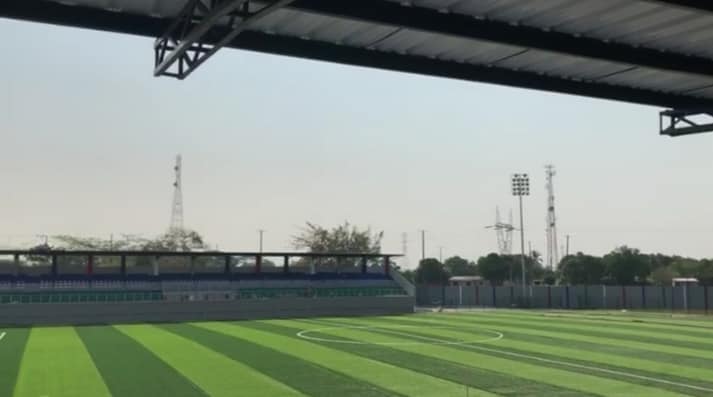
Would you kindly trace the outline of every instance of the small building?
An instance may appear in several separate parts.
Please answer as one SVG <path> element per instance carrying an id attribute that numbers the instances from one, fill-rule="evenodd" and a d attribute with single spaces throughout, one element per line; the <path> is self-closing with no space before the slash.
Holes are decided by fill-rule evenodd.
<path id="1" fill-rule="evenodd" d="M 483 278 L 479 276 L 454 276 L 449 278 L 448 286 L 462 286 L 460 287 L 468 286 L 483 285 Z"/>
<path id="2" fill-rule="evenodd" d="M 699 280 L 695 278 L 673 278 L 672 281 L 672 286 L 697 286 L 699 282 Z"/>

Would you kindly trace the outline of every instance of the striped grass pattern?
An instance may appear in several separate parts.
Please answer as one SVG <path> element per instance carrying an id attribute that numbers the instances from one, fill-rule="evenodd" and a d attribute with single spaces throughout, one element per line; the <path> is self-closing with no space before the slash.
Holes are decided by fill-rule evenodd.
<path id="1" fill-rule="evenodd" d="M 230 397 L 317 396 L 321 397 L 380 396 L 458 397 L 467 396 L 713 396 L 713 321 L 703 317 L 673 318 L 662 315 L 629 313 L 615 315 L 602 312 L 557 312 L 498 310 L 467 313 L 434 313 L 384 317 L 332 318 L 172 324 L 19 328 L 0 329 L 0 396 L 27 397 L 163 397 Z"/>

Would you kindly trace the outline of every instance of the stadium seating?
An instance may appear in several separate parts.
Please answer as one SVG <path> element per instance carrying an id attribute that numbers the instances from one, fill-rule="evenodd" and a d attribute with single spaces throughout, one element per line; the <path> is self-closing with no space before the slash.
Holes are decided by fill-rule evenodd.
<path id="1" fill-rule="evenodd" d="M 0 304 L 37 303 L 116 302 L 135 302 L 164 300 L 173 301 L 266 299 L 291 297 L 316 298 L 373 296 L 403 296 L 407 293 L 393 280 L 383 273 L 291 273 L 274 272 L 270 273 L 196 274 L 175 273 L 159 275 L 133 274 L 122 276 L 103 274 L 99 275 L 21 276 L 0 276 Z"/>

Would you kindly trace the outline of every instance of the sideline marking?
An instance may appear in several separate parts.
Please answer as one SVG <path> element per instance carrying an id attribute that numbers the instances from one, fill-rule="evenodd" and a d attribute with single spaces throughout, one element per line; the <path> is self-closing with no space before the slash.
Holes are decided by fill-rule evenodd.
<path id="1" fill-rule="evenodd" d="M 713 389 L 700 386 L 693 385 L 652 377 L 603 368 L 550 359 L 545 358 L 532 355 L 512 352 L 480 346 L 457 343 L 453 343 L 453 345 L 462 345 L 468 348 L 501 354 L 514 357 L 529 359 L 546 363 L 555 364 L 604 373 L 664 384 L 708 392 L 713 392 Z M 440 339 L 388 330 L 384 331 L 399 335 L 429 340 L 444 341 Z"/>
<path id="2" fill-rule="evenodd" d="M 434 326 L 430 328 L 463 330 L 465 328 L 469 328 L 481 330 L 496 336 L 488 338 L 470 341 L 455 341 L 439 340 L 436 342 L 427 343 L 423 342 L 377 342 L 357 341 L 333 338 L 324 338 L 308 335 L 310 333 L 344 329 L 373 330 L 383 330 L 387 331 L 392 328 L 420 328 L 423 326 L 417 325 L 397 325 L 375 326 L 366 325 L 360 326 L 356 325 L 350 326 L 339 325 L 341 326 L 336 326 L 303 330 L 298 332 L 297 336 L 304 339 L 321 342 L 361 345 L 401 346 L 408 346 L 429 344 L 430 345 L 468 345 L 476 343 L 485 343 L 499 340 L 503 338 L 504 334 L 500 332 L 488 329 L 478 327 L 446 326 Z"/>
<path id="3" fill-rule="evenodd" d="M 2 332 L 1 334 L 0 332 L 0 341 L 2 341 L 2 339 L 6 336 L 6 332 Z"/>

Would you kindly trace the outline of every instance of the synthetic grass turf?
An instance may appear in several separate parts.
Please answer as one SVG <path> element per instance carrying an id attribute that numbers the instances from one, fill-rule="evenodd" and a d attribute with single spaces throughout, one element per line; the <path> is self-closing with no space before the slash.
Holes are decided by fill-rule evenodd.
<path id="1" fill-rule="evenodd" d="M 471 396 L 489 393 L 508 396 L 620 395 L 625 396 L 713 395 L 713 328 L 713 320 L 672 319 L 653 315 L 609 316 L 598 313 L 500 310 L 463 314 L 444 313 L 381 317 L 250 321 L 230 323 L 209 323 L 65 328 L 39 328 L 32 331 L 9 329 L 0 346 L 0 397 L 15 397 L 98 396 L 108 395 L 145 397 L 242 396 L 443 396 L 465 396 L 467 384 Z M 438 345 L 433 342 L 480 339 L 491 334 L 482 329 L 496 330 L 505 334 L 502 340 L 467 345 Z M 346 343 L 306 340 L 296 335 L 299 330 L 329 328 L 309 335 L 320 337 L 336 337 Z M 378 327 L 371 329 L 328 329 L 353 325 Z M 386 346 L 379 342 L 400 343 Z"/>
<path id="2" fill-rule="evenodd" d="M 504 396 L 556 396 L 560 397 L 569 396 L 585 396 L 589 394 L 539 382 L 526 380 L 513 375 L 480 368 L 470 367 L 444 360 L 415 353 L 396 350 L 382 345 L 359 344 L 357 340 L 345 338 L 340 338 L 345 341 L 358 343 L 327 343 L 330 348 L 339 350 L 352 355 L 360 356 L 410 370 L 424 375 L 446 379 L 452 382 Z M 264 322 L 255 322 L 245 326 L 283 335 L 294 338 L 299 338 L 295 335 L 303 328 L 300 324 L 287 320 L 275 320 Z M 316 332 L 311 335 L 318 337 L 329 337 L 329 335 Z"/>
<path id="3" fill-rule="evenodd" d="M 0 329 L 0 335 L 6 334 L 0 341 L 0 396 L 12 396 L 16 381 L 17 380 L 21 362 L 24 352 L 26 343 L 29 336 L 29 329 Z"/>
<path id="4" fill-rule="evenodd" d="M 69 397 L 84 396 L 101 397 L 110 396 L 109 391 L 104 383 L 93 362 L 73 328 L 69 327 L 59 327 L 55 328 L 36 328 L 31 331 L 22 360 L 19 376 L 14 393 L 14 397 Z"/>
<path id="5" fill-rule="evenodd" d="M 250 326 L 250 323 L 204 323 L 199 326 L 265 346 L 279 347 L 282 352 L 329 368 L 346 376 L 373 384 L 387 390 L 403 395 L 416 395 L 426 397 L 433 397 L 462 396 L 465 389 L 463 384 L 451 382 L 422 373 L 418 373 L 375 360 L 371 360 L 307 341 L 296 337 L 294 331 L 287 335 Z M 492 394 L 476 389 L 472 389 L 468 392 L 473 396 L 492 396 Z M 399 378 L 399 383 L 393 380 Z"/>
<path id="6" fill-rule="evenodd" d="M 540 363 L 528 363 L 521 360 L 496 356 L 488 352 L 472 350 L 466 345 L 449 346 L 445 345 L 432 345 L 427 341 L 422 345 L 393 345 L 393 349 L 408 351 L 428 356 L 440 358 L 460 364 L 477 368 L 489 369 L 505 373 L 513 373 L 522 378 L 537 382 L 538 381 L 587 393 L 592 392 L 601 395 L 648 395 L 667 396 L 680 395 L 665 390 L 638 385 L 609 378 L 582 373 L 572 376 L 572 372 L 566 370 L 544 366 Z M 379 340 L 383 341 L 396 342 L 407 340 L 424 340 L 400 331 L 389 331 L 393 336 L 385 336 L 383 331 L 351 329 L 339 333 L 353 339 L 366 341 L 374 340 L 374 332 L 380 333 Z M 366 320 L 351 320 L 345 324 L 364 324 Z M 305 328 L 316 328 L 314 322 L 304 321 Z M 330 330 L 325 332 L 331 334 Z"/>
<path id="7" fill-rule="evenodd" d="M 475 350 L 498 357 L 513 359 L 553 368 L 558 368 L 577 373 L 603 375 L 609 378 L 621 380 L 632 383 L 696 395 L 707 396 L 713 393 L 713 381 L 710 377 L 711 371 L 710 367 L 706 368 L 675 366 L 664 362 L 648 361 L 624 356 L 614 357 L 594 352 L 562 347 L 562 341 L 552 338 L 546 343 L 535 344 L 508 339 L 494 345 L 481 345 L 463 346 L 464 349 Z M 392 321 L 395 319 L 384 319 L 386 329 L 382 331 L 377 330 L 373 332 L 383 332 L 388 335 L 394 334 L 388 329 L 390 323 L 400 324 L 409 323 L 415 327 L 408 332 L 417 339 L 421 337 L 458 341 L 463 340 L 469 334 L 456 330 L 428 330 L 432 324 L 406 321 Z M 613 372 L 605 373 L 590 370 L 591 366 Z M 670 374 L 672 368 L 683 375 L 675 376 Z M 544 359 L 550 362 L 545 362 L 537 359 Z"/>
<path id="8" fill-rule="evenodd" d="M 664 333 L 659 330 L 649 330 L 643 326 L 633 330 L 629 330 L 614 324 L 598 327 L 591 324 L 579 324 L 573 321 L 563 321 L 556 319 L 544 321 L 518 317 L 509 317 L 500 320 L 496 319 L 479 319 L 479 323 L 486 322 L 495 326 L 500 325 L 522 327 L 529 330 L 536 330 L 546 332 L 557 332 L 572 335 L 580 335 L 595 338 L 615 339 L 637 343 L 641 342 L 653 345 L 671 347 L 670 351 L 664 353 L 677 353 L 690 354 L 691 349 L 697 353 L 693 355 L 705 358 L 713 358 L 713 352 L 700 351 L 701 346 L 713 350 L 713 340 L 709 339 L 711 335 L 698 337 L 689 335 L 682 335 L 675 329 L 667 329 Z"/>
<path id="9" fill-rule="evenodd" d="M 181 324 L 169 324 L 161 327 L 182 336 L 196 341 L 207 347 L 224 354 L 232 359 L 240 362 L 310 396 L 325 397 L 338 396 L 342 397 L 357 396 L 371 397 L 392 396 L 400 395 L 389 391 L 370 383 L 361 381 L 334 371 L 326 367 L 280 352 L 279 346 L 267 347 L 241 339 L 193 325 Z"/>
<path id="10" fill-rule="evenodd" d="M 612 362 L 616 362 L 617 370 L 626 371 L 633 369 L 638 370 L 640 375 L 659 377 L 674 381 L 680 381 L 685 377 L 698 380 L 697 384 L 713 389 L 713 379 L 710 374 L 713 367 L 713 360 L 708 360 L 682 355 L 670 355 L 639 349 L 634 349 L 606 344 L 567 340 L 559 338 L 557 334 L 541 335 L 530 335 L 524 327 L 522 333 L 511 332 L 509 328 L 501 327 L 509 336 L 498 343 L 497 348 L 517 352 L 523 354 L 534 354 L 556 360 L 566 359 L 570 361 L 579 356 L 583 356 L 591 363 L 601 366 L 609 366 Z M 420 321 L 416 318 L 402 319 L 384 319 L 387 323 L 404 324 L 410 324 L 419 328 L 413 328 L 413 333 L 451 338 L 458 340 L 469 337 L 464 329 L 440 329 L 434 333 L 430 327 L 436 324 L 445 324 L 471 326 L 473 324 L 460 322 L 453 319 L 445 320 L 440 318 Z"/>
<path id="11" fill-rule="evenodd" d="M 159 396 L 182 397 L 206 397 L 206 393 L 144 347 L 131 338 L 112 327 L 106 326 L 94 326 L 92 327 L 77 327 L 78 333 L 90 353 L 106 384 L 114 397 L 155 397 Z M 77 394 L 73 397 L 83 396 L 94 397 L 90 394 Z M 57 362 L 63 362 L 60 357 Z"/>
<path id="12" fill-rule="evenodd" d="M 254 397 L 291 396 L 302 396 L 304 395 L 247 366 L 199 344 L 158 327 L 147 325 L 131 325 L 129 326 L 116 326 L 120 331 L 134 339 L 194 383 L 209 395 L 217 397 L 231 397 L 237 394 Z"/>

